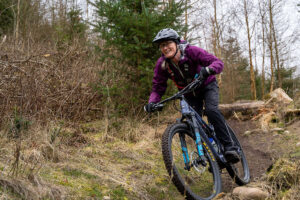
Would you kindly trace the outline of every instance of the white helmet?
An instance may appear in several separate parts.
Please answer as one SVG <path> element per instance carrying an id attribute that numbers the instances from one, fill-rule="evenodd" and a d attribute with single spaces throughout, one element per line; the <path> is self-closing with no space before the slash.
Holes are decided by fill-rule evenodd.
<path id="1" fill-rule="evenodd" d="M 154 38 L 152 42 L 155 43 L 159 43 L 163 41 L 169 40 L 173 40 L 174 42 L 178 44 L 180 41 L 180 37 L 176 31 L 170 28 L 165 28 L 167 29 L 161 29 L 163 30 L 159 31 L 155 38 Z"/>

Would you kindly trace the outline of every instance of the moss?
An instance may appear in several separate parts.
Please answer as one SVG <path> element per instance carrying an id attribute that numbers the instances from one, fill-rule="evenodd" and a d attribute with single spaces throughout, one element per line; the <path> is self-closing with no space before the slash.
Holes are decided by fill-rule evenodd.
<path id="1" fill-rule="evenodd" d="M 100 187 L 97 185 L 93 185 L 90 187 L 88 187 L 84 189 L 87 194 L 87 196 L 88 196 L 98 199 L 98 198 L 101 199 L 103 198 L 103 195 L 101 189 L 102 191 L 101 187 Z"/>
<path id="2" fill-rule="evenodd" d="M 269 182 L 273 185 L 275 184 L 276 188 L 282 191 L 285 191 L 291 188 L 292 186 L 297 184 L 300 180 L 300 171 L 299 164 L 289 161 L 285 159 L 279 159 L 274 165 L 272 169 L 269 173 L 267 178 Z"/>
<path id="3" fill-rule="evenodd" d="M 88 179 L 96 179 L 97 177 L 97 176 L 90 174 L 86 172 L 81 171 L 83 170 L 77 169 L 63 168 L 62 170 L 64 174 L 64 175 L 68 176 L 72 176 L 78 178 L 82 176 Z"/>
<path id="4" fill-rule="evenodd" d="M 16 200 L 23 199 L 25 198 L 22 198 L 22 196 L 13 192 L 13 191 L 9 189 L 5 189 L 0 185 L 0 199 L 2 199 L 1 197 L 5 197 L 3 199 L 12 199 Z"/>
<path id="5" fill-rule="evenodd" d="M 118 186 L 112 190 L 111 195 L 112 199 L 119 200 L 127 200 L 128 198 L 126 196 L 126 191 L 122 186 Z"/>
<path id="6" fill-rule="evenodd" d="M 300 158 L 300 147 L 298 147 L 293 151 L 294 152 L 289 155 L 293 158 Z"/>

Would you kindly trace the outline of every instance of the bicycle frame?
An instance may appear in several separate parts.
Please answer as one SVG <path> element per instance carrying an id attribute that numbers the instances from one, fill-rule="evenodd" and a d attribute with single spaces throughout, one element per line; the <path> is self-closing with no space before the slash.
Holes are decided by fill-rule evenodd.
<path id="1" fill-rule="evenodd" d="M 185 99 L 184 95 L 190 92 L 195 91 L 193 90 L 203 83 L 203 76 L 195 76 L 195 80 L 189 84 L 183 89 L 174 95 L 162 101 L 155 104 L 155 108 L 156 110 L 163 107 L 163 104 L 167 102 L 172 100 L 179 99 L 180 103 L 182 116 L 181 121 L 187 119 L 188 124 L 192 127 L 194 133 L 196 143 L 197 151 L 199 157 L 203 156 L 203 146 L 201 142 L 200 134 L 207 142 L 212 147 L 213 147 L 209 139 L 207 134 L 209 133 L 212 140 L 216 142 L 219 149 L 220 149 L 218 153 L 214 148 L 211 148 L 213 155 L 215 155 L 217 161 L 220 167 L 226 166 L 228 165 L 223 155 L 222 151 L 222 145 L 216 137 L 213 128 L 209 126 L 195 110 L 189 105 Z M 180 134 L 180 139 L 182 151 L 186 169 L 189 170 L 191 166 L 187 148 L 184 136 L 184 134 Z"/>
<path id="2" fill-rule="evenodd" d="M 180 103 L 182 116 L 181 120 L 182 122 L 185 118 L 189 124 L 193 129 L 195 136 L 195 141 L 199 157 L 203 157 L 203 148 L 204 148 L 202 144 L 200 135 L 202 135 L 202 137 L 212 138 L 212 140 L 216 143 L 219 148 L 221 148 L 221 145 L 219 141 L 215 136 L 213 127 L 210 127 L 202 118 L 187 102 L 184 97 L 185 96 L 182 96 L 178 99 L 180 99 Z M 189 170 L 191 166 L 187 148 L 184 136 L 184 134 L 180 134 L 179 136 L 180 138 L 181 146 L 186 169 Z M 222 153 L 221 152 L 222 150 L 217 151 L 215 148 L 211 148 L 213 155 L 215 155 L 217 162 L 220 164 L 226 165 L 226 161 Z M 209 141 L 210 143 L 210 140 L 206 140 Z M 209 133 L 210 135 L 207 134 Z"/>

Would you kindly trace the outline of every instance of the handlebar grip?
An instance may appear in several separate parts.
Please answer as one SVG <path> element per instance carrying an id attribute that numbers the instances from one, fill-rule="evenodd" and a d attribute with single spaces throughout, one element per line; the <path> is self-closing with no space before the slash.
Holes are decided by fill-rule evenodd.
<path id="1" fill-rule="evenodd" d="M 155 104 L 154 109 L 154 111 L 161 111 L 163 109 L 164 105 L 162 104 Z"/>

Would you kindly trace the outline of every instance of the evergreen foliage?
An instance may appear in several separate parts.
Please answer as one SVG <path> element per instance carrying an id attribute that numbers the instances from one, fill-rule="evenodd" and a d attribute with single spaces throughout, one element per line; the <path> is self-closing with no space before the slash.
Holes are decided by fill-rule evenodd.
<path id="1" fill-rule="evenodd" d="M 61 22 L 57 24 L 56 25 L 56 32 L 58 39 L 57 39 L 59 44 L 64 43 L 70 43 L 75 39 L 80 39 L 85 40 L 86 31 L 88 28 L 82 17 L 82 13 L 81 9 L 72 8 L 67 12 L 66 21 Z"/>
<path id="2" fill-rule="evenodd" d="M 299 86 L 299 79 L 298 79 L 294 77 L 296 71 L 296 67 L 288 68 L 283 68 L 283 66 L 280 70 L 282 81 L 282 89 L 291 97 L 295 96 L 293 94 L 294 89 L 296 88 L 295 85 L 297 85 L 297 81 Z M 278 77 L 277 79 L 278 70 L 276 70 L 275 73 L 275 82 L 278 86 Z"/>
<path id="3" fill-rule="evenodd" d="M 7 33 L 12 31 L 13 30 L 14 20 L 14 16 L 13 9 L 12 7 L 14 2 L 10 0 L 0 0 L 0 36 Z"/>
<path id="4" fill-rule="evenodd" d="M 250 85 L 250 79 L 249 75 L 250 71 L 249 66 L 248 59 L 243 56 L 241 48 L 238 42 L 237 38 L 230 36 L 224 43 L 222 47 L 222 59 L 224 63 L 224 69 L 222 77 L 221 98 L 222 96 L 221 103 L 229 103 L 233 102 L 237 100 L 246 99 L 251 99 L 251 93 L 249 85 Z"/>
<path id="5" fill-rule="evenodd" d="M 185 26 L 182 22 L 182 15 L 184 11 L 184 1 L 174 1 L 170 4 L 155 0 L 106 0 L 108 1 L 98 0 L 95 5 L 99 19 L 95 28 L 96 31 L 100 33 L 100 37 L 105 41 L 104 45 L 101 49 L 101 58 L 104 60 L 109 60 L 110 63 L 115 62 L 115 65 L 119 65 L 118 70 L 118 75 L 126 77 L 126 81 L 117 83 L 116 85 L 108 85 L 108 87 L 102 87 L 101 92 L 110 89 L 117 88 L 119 95 L 126 94 L 128 90 L 135 91 L 135 94 L 126 99 L 131 102 L 144 103 L 147 99 L 152 86 L 151 82 L 153 74 L 153 68 L 157 59 L 160 54 L 157 47 L 153 47 L 152 40 L 160 29 L 169 27 L 177 30 L 179 34 L 184 32 Z M 126 111 L 126 102 L 122 109 Z"/>

